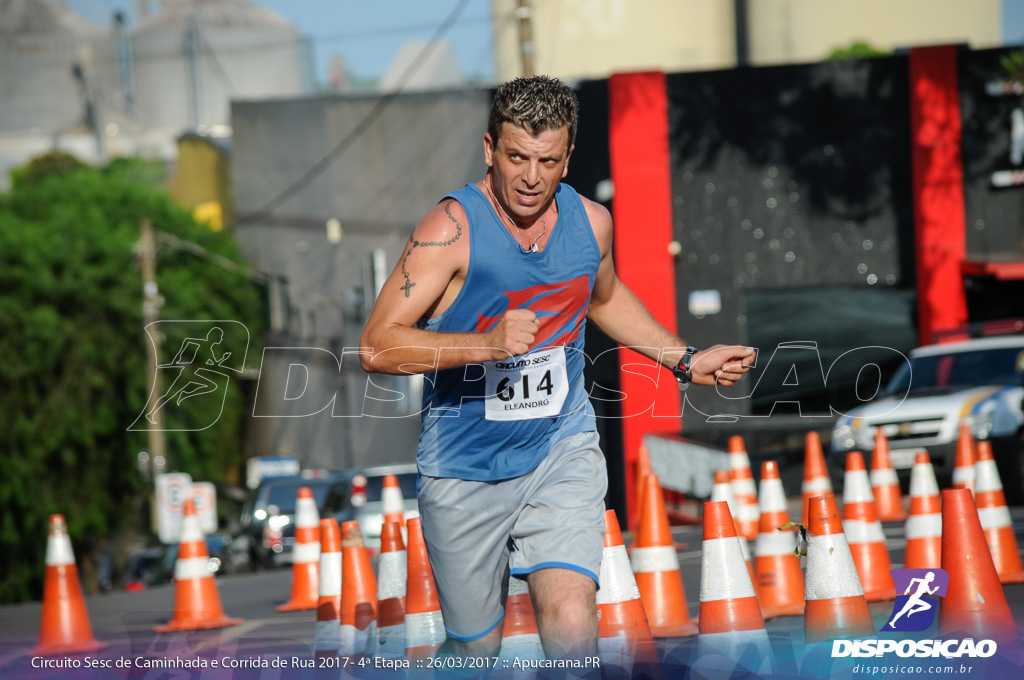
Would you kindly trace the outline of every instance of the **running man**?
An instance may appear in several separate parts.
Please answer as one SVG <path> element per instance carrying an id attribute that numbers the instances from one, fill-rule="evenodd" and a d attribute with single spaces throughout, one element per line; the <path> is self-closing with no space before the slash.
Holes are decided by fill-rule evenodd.
<path id="1" fill-rule="evenodd" d="M 495 95 L 483 144 L 486 176 L 444 197 L 416 226 L 379 297 L 362 335 L 362 365 L 369 373 L 426 374 L 417 462 L 420 474 L 419 505 L 422 525 L 448 637 L 441 654 L 493 656 L 499 651 L 509 576 L 528 582 L 545 652 L 551 658 L 595 656 L 598 631 L 595 599 L 602 555 L 607 471 L 583 377 L 585 328 L 592 321 L 613 339 L 664 365 L 683 383 L 733 385 L 747 371 L 755 356 L 750 348 L 718 345 L 700 352 L 660 325 L 614 272 L 610 212 L 564 184 L 577 127 L 578 102 L 572 90 L 554 78 L 539 76 L 504 83 Z"/>
<path id="2" fill-rule="evenodd" d="M 929 589 L 928 586 L 935 578 L 934 572 L 929 571 L 925 577 L 911 579 L 903 595 L 909 594 L 915 583 L 919 584 L 915 593 L 911 595 L 902 609 L 892 619 L 888 624 L 890 628 L 894 628 L 894 624 L 905 612 L 908 618 L 915 613 L 931 609 L 935 605 L 921 598 L 926 594 L 933 595 L 939 588 L 938 584 L 933 588 Z"/>
<path id="3" fill-rule="evenodd" d="M 206 339 L 188 338 L 183 340 L 179 351 L 170 363 L 158 366 L 158 368 L 180 368 L 179 372 L 172 383 L 146 415 L 150 423 L 156 424 L 155 414 L 169 401 L 174 400 L 180 406 L 183 400 L 212 392 L 218 389 L 217 381 L 203 374 L 210 373 L 226 378 L 227 374 L 203 368 L 194 368 L 193 363 L 204 354 L 208 355 L 204 365 L 220 367 L 231 356 L 231 352 L 226 352 L 218 358 L 214 349 L 223 341 L 224 334 L 221 328 L 215 327 L 208 332 Z"/>

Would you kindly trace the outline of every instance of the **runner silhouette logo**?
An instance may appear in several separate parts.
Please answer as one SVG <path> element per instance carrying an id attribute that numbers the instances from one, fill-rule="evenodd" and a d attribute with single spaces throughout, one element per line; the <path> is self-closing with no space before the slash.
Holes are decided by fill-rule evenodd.
<path id="1" fill-rule="evenodd" d="M 896 598 L 892 613 L 881 631 L 918 632 L 926 630 L 931 626 L 937 612 L 938 598 L 946 595 L 949 582 L 949 575 L 944 569 L 896 569 L 891 572 L 897 591 L 904 593 Z"/>
<path id="2" fill-rule="evenodd" d="M 197 431 L 207 429 L 220 419 L 231 378 L 241 376 L 249 341 L 249 330 L 240 322 L 229 320 L 207 321 L 166 321 L 151 322 L 145 329 L 152 347 L 151 356 L 156 354 L 156 348 L 161 347 L 161 360 L 155 367 L 155 376 L 150 381 L 150 395 L 142 411 L 127 430 Z"/>

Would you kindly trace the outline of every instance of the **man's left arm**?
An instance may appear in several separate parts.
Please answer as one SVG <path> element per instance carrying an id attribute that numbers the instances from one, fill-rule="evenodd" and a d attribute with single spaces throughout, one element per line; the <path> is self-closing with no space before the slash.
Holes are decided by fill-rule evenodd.
<path id="1" fill-rule="evenodd" d="M 583 199 L 601 254 L 601 261 L 595 282 L 587 317 L 616 342 L 631 348 L 671 369 L 676 366 L 686 350 L 686 342 L 663 326 L 654 318 L 635 294 L 616 275 L 612 255 L 612 220 L 607 210 L 599 204 Z M 696 384 L 730 386 L 740 379 L 754 361 L 755 353 L 753 349 L 740 346 L 716 345 L 697 352 L 691 360 L 692 381 Z"/>

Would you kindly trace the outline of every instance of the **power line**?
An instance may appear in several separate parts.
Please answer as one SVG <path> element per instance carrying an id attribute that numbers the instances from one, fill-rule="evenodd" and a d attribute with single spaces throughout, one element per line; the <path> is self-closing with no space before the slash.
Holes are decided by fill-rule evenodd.
<path id="1" fill-rule="evenodd" d="M 426 45 L 399 78 L 395 90 L 382 95 L 367 114 L 320 160 L 295 181 L 260 208 L 237 219 L 232 227 L 267 218 L 275 209 L 307 187 L 310 183 L 325 171 L 352 146 L 354 142 L 366 132 L 405 89 L 408 83 L 437 46 L 440 40 L 456 22 L 470 0 L 460 0 L 449 15 L 438 27 Z"/>

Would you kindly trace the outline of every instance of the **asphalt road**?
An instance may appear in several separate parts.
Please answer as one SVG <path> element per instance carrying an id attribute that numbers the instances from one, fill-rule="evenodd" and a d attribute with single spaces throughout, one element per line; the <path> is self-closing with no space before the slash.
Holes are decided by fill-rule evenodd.
<path id="1" fill-rule="evenodd" d="M 290 595 L 291 569 L 283 569 L 223 577 L 216 579 L 225 614 L 245 620 L 239 625 L 219 630 L 158 634 L 152 629 L 172 618 L 173 585 L 156 586 L 140 592 L 117 592 L 86 599 L 95 638 L 108 644 L 106 648 L 94 654 L 52 658 L 57 662 L 85 664 L 86 657 L 128 664 L 126 668 L 90 671 L 83 668 L 37 668 L 41 661 L 31 653 L 38 640 L 41 611 L 40 602 L 0 607 L 0 678 L 145 678 L 155 680 L 190 677 L 275 678 L 297 677 L 296 670 L 313 658 L 315 615 L 313 611 L 280 613 L 274 609 Z M 691 616 L 696 616 L 699 608 L 701 551 L 701 527 L 679 527 L 672 533 L 679 549 L 679 561 Z M 215 659 L 237 665 L 256 658 L 279 668 L 235 668 L 203 671 L 203 675 L 182 669 L 145 668 L 145 659 L 163 659 L 176 657 Z M 765 623 L 773 644 L 802 641 L 803 617 L 784 617 Z M 661 657 L 669 661 L 689 659 L 697 639 L 693 637 L 657 641 Z M 888 523 L 884 528 L 894 569 L 903 565 L 903 523 Z M 1004 590 L 1020 629 L 1024 631 L 1024 585 L 1005 585 Z M 870 609 L 879 629 L 892 611 L 892 602 L 871 603 Z M 1018 539 L 1024 546 L 1024 507 L 1012 511 Z M 400 677 L 393 671 L 379 669 L 367 677 Z"/>

